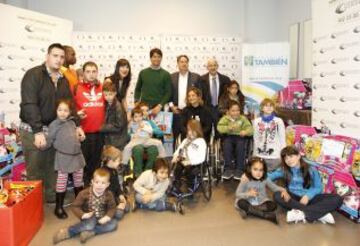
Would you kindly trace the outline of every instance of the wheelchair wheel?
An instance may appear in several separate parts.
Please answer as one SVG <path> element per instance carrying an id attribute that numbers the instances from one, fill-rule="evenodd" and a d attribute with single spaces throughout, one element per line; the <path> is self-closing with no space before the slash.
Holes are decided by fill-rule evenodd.
<path id="1" fill-rule="evenodd" d="M 201 185 L 202 192 L 204 196 L 207 201 L 211 201 L 210 200 L 212 196 L 212 174 L 211 176 L 209 165 L 204 163 L 204 165 L 201 169 L 202 171 L 202 173 L 201 178 L 202 176 Z"/>

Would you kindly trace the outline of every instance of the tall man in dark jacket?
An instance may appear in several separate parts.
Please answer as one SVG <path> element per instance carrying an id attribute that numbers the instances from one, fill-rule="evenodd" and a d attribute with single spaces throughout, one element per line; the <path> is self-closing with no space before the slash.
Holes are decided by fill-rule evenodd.
<path id="1" fill-rule="evenodd" d="M 196 87 L 200 89 L 200 77 L 197 73 L 189 72 L 189 59 L 187 55 L 179 55 L 177 58 L 177 64 L 179 71 L 171 74 L 172 86 L 172 96 L 169 104 L 170 108 L 173 113 L 173 124 L 172 128 L 175 141 L 181 131 L 180 116 L 181 110 L 187 106 L 185 101 L 187 94 L 188 89 L 192 87 Z"/>
<path id="2" fill-rule="evenodd" d="M 56 100 L 63 98 L 73 99 L 71 94 L 68 82 L 59 71 L 64 62 L 65 52 L 63 46 L 58 43 L 49 45 L 45 63 L 39 66 L 32 68 L 25 73 L 21 83 L 21 92 L 20 115 L 21 122 L 20 127 L 20 132 L 25 156 L 27 176 L 28 180 L 43 180 L 45 191 L 45 198 L 47 202 L 55 202 L 55 182 L 54 157 L 55 153 L 53 148 L 42 150 L 46 145 L 46 140 L 45 136 L 49 124 L 56 119 Z M 82 130 L 78 129 L 79 136 L 84 137 Z"/>
<path id="3" fill-rule="evenodd" d="M 230 78 L 228 76 L 221 74 L 217 71 L 218 69 L 218 62 L 214 59 L 208 59 L 207 65 L 208 73 L 201 76 L 201 85 L 203 96 L 204 104 L 208 106 L 211 110 L 215 126 L 216 126 L 220 118 L 220 114 L 218 108 L 218 104 L 220 97 L 225 91 L 227 86 L 230 82 Z"/>

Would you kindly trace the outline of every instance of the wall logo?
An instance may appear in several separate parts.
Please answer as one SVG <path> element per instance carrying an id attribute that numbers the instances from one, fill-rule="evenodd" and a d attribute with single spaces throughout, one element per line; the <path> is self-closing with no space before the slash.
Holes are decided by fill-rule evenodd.
<path id="1" fill-rule="evenodd" d="M 244 65 L 247 66 L 279 66 L 288 65 L 288 59 L 286 58 L 281 57 L 271 58 L 272 57 L 266 58 L 260 58 L 253 56 L 245 56 L 244 59 Z"/>

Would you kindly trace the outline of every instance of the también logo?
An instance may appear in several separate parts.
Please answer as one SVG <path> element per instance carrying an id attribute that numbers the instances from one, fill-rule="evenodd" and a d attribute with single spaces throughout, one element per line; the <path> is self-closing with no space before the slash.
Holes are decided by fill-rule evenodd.
<path id="1" fill-rule="evenodd" d="M 283 57 L 269 58 L 258 58 L 254 56 L 245 56 L 244 59 L 244 65 L 247 66 L 277 66 L 288 65 L 288 59 Z"/>

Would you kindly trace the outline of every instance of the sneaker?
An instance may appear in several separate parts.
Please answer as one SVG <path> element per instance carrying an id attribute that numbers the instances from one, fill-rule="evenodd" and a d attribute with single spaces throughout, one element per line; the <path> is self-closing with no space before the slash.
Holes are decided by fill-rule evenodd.
<path id="1" fill-rule="evenodd" d="M 227 169 L 227 171 L 226 169 L 222 175 L 222 179 L 226 180 L 230 180 L 234 175 L 232 170 Z"/>
<path id="2" fill-rule="evenodd" d="M 286 217 L 287 224 L 288 223 L 294 222 L 296 223 L 300 221 L 303 221 L 301 222 L 306 223 L 305 216 L 305 215 L 302 211 L 294 209 L 293 209 L 289 211 L 288 210 Z"/>
<path id="3" fill-rule="evenodd" d="M 82 243 L 86 243 L 87 240 L 94 236 L 95 236 L 95 232 L 93 231 L 84 231 L 80 233 L 80 242 Z"/>
<path id="4" fill-rule="evenodd" d="M 70 238 L 70 236 L 67 228 L 63 228 L 61 229 L 54 235 L 53 240 L 53 244 L 56 244 L 60 242 L 69 238 Z"/>
<path id="5" fill-rule="evenodd" d="M 239 180 L 240 182 L 243 172 L 242 170 L 235 170 L 234 177 L 235 180 Z"/>
<path id="6" fill-rule="evenodd" d="M 335 224 L 335 220 L 331 213 L 327 213 L 327 214 L 320 218 L 318 220 L 324 224 Z"/>

